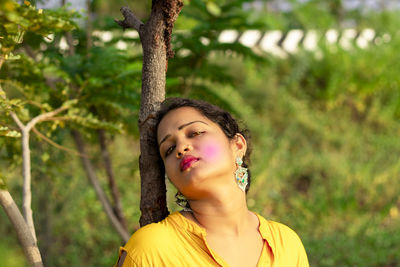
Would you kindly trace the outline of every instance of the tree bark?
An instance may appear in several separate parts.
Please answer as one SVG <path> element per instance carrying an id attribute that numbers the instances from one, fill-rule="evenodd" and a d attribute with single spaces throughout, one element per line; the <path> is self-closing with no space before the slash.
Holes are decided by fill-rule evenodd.
<path id="1" fill-rule="evenodd" d="M 166 190 L 165 179 L 159 164 L 159 153 L 157 147 L 155 132 L 155 114 L 159 110 L 161 102 L 165 99 L 165 88 L 167 64 L 168 58 L 172 58 L 173 54 L 170 43 L 172 30 L 174 24 L 183 6 L 182 0 L 153 0 L 152 9 L 150 17 L 145 25 L 126 7 L 122 7 L 121 11 L 124 17 L 124 21 L 115 21 L 124 28 L 132 28 L 138 30 L 141 41 L 143 50 L 142 82 L 141 103 L 139 117 L 140 145 L 141 154 L 140 156 L 139 165 L 141 176 L 141 200 L 140 205 L 141 213 L 140 224 L 141 226 L 164 219 L 169 213 L 166 204 Z"/>
<path id="2" fill-rule="evenodd" d="M 127 225 L 125 217 L 122 210 L 122 207 L 119 194 L 118 189 L 116 185 L 112 166 L 111 160 L 107 147 L 105 132 L 103 129 L 99 129 L 101 130 L 98 130 L 98 134 L 100 145 L 102 158 L 103 158 L 104 165 L 108 179 L 108 183 L 111 193 L 113 201 L 113 208 L 114 212 L 121 224 L 123 228 L 127 231 Z"/>
<path id="3" fill-rule="evenodd" d="M 5 211 L 16 231 L 17 235 L 25 254 L 29 264 L 35 267 L 42 267 L 43 265 L 41 256 L 38 248 L 36 242 L 31 233 L 32 233 L 25 221 L 14 201 L 11 196 L 7 190 L 0 189 L 0 203 L 3 207 Z"/>
<path id="4" fill-rule="evenodd" d="M 29 134 L 29 130 L 27 130 L 25 126 L 21 129 L 22 135 L 22 154 L 23 164 L 22 168 L 23 174 L 23 194 L 22 207 L 23 215 L 30 230 L 31 230 L 32 236 L 36 243 L 37 238 L 36 237 L 36 233 L 33 220 L 33 216 L 31 206 L 32 197 L 31 190 L 31 159 L 30 155 Z"/>
<path id="5" fill-rule="evenodd" d="M 101 187 L 96 174 L 93 166 L 86 154 L 85 146 L 82 138 L 80 133 L 76 130 L 72 130 L 71 133 L 74 140 L 77 148 L 79 152 L 82 156 L 81 157 L 81 161 L 84 169 L 90 182 L 94 188 L 97 196 L 100 201 L 107 216 L 111 222 L 114 227 L 120 235 L 122 239 L 126 242 L 128 241 L 130 236 L 128 232 L 124 228 L 119 221 L 115 215 L 107 198 L 104 192 Z"/>

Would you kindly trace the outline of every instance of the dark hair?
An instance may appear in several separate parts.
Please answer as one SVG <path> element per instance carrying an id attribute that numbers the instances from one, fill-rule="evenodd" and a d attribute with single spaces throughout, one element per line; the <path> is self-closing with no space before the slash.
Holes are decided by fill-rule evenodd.
<path id="1" fill-rule="evenodd" d="M 180 98 L 168 98 L 161 103 L 161 107 L 156 116 L 155 136 L 157 136 L 158 127 L 161 121 L 167 113 L 175 109 L 183 107 L 191 107 L 195 109 L 210 120 L 219 125 L 222 130 L 228 139 L 233 139 L 238 132 L 245 137 L 247 144 L 247 148 L 246 153 L 243 158 L 243 165 L 241 166 L 248 168 L 250 161 L 251 146 L 250 145 L 250 135 L 249 131 L 245 128 L 241 128 L 236 120 L 232 116 L 230 113 L 216 106 L 204 101 L 192 99 Z M 249 169 L 248 172 L 248 184 L 245 191 L 247 192 L 250 186 L 251 177 Z M 160 155 L 161 169 L 165 171 L 163 162 Z"/>

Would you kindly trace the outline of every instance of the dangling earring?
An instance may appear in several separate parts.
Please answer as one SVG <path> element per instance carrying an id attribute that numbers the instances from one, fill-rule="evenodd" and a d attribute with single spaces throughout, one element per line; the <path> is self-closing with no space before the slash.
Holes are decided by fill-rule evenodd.
<path id="1" fill-rule="evenodd" d="M 192 211 L 188 202 L 188 201 L 182 193 L 178 191 L 175 196 L 175 201 L 178 206 L 182 207 L 184 211 Z"/>
<path id="2" fill-rule="evenodd" d="M 235 178 L 238 185 L 241 190 L 245 192 L 247 184 L 248 184 L 248 175 L 247 168 L 241 166 L 243 163 L 242 158 L 238 157 L 236 159 L 237 169 L 235 172 Z"/>

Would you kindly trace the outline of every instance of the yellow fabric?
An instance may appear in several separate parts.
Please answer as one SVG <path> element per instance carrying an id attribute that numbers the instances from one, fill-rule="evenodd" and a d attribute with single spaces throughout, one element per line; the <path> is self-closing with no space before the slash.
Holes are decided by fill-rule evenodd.
<path id="1" fill-rule="evenodd" d="M 210 248 L 206 241 L 206 231 L 195 223 L 187 219 L 178 212 L 174 212 L 161 222 L 147 225 L 135 232 L 125 246 L 120 248 L 120 257 L 123 250 L 127 253 L 122 265 L 124 267 L 134 267 L 138 266 L 145 267 L 151 266 L 158 267 L 166 267 L 177 266 L 181 267 L 190 266 L 219 266 L 228 267 L 229 265 Z M 257 266 L 260 267 L 268 266 L 275 267 L 309 267 L 306 253 L 298 235 L 288 227 L 280 223 L 269 221 L 257 214 L 260 222 L 259 230 L 264 240 L 264 247 Z"/>

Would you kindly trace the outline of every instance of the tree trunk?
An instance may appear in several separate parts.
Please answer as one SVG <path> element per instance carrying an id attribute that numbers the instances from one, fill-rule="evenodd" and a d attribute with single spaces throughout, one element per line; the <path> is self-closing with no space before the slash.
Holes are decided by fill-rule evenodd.
<path id="1" fill-rule="evenodd" d="M 130 236 L 128 232 L 124 228 L 119 221 L 115 215 L 107 198 L 104 192 L 101 187 L 96 174 L 93 166 L 86 154 L 85 146 L 80 133 L 76 130 L 72 130 L 71 134 L 75 142 L 76 146 L 78 150 L 81 155 L 81 161 L 84 169 L 90 182 L 94 188 L 97 196 L 100 201 L 107 216 L 111 222 L 114 227 L 120 235 L 125 242 L 127 242 Z"/>
<path id="2" fill-rule="evenodd" d="M 170 46 L 171 35 L 173 26 L 183 5 L 182 0 L 153 0 L 152 9 L 150 17 L 145 25 L 126 7 L 122 7 L 121 11 L 124 17 L 124 21 L 116 21 L 124 28 L 135 28 L 139 33 L 143 50 L 142 82 L 141 103 L 139 117 L 140 145 L 141 153 L 139 163 L 141 178 L 141 201 L 140 205 L 141 213 L 140 224 L 141 226 L 164 219 L 169 213 L 166 204 L 166 190 L 165 179 L 159 164 L 159 153 L 157 148 L 155 132 L 155 113 L 159 110 L 160 104 L 165 98 L 165 88 L 167 64 L 168 58 L 173 58 L 173 53 Z"/>
<path id="3" fill-rule="evenodd" d="M 16 231 L 17 235 L 28 261 L 31 266 L 38 267 L 42 267 L 43 265 L 41 256 L 35 240 L 32 235 L 32 233 L 25 221 L 14 201 L 11 196 L 7 190 L 0 189 L 0 203 L 3 207 L 5 211 Z"/>

